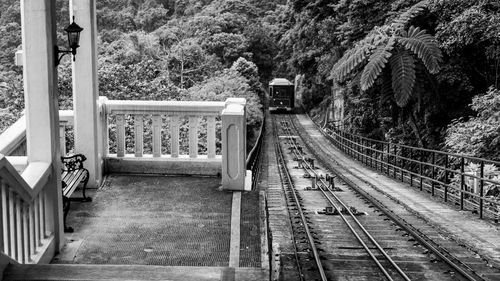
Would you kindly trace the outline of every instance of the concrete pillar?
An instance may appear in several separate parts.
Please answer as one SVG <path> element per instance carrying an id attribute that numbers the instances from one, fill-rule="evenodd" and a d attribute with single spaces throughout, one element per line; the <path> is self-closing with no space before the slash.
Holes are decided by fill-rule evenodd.
<path id="1" fill-rule="evenodd" d="M 84 29 L 81 33 L 80 42 L 80 46 L 77 50 L 76 60 L 73 64 L 73 94 L 75 118 L 74 124 L 75 134 L 75 152 L 84 154 L 87 158 L 84 166 L 90 171 L 89 187 L 98 187 L 102 179 L 101 159 L 103 155 L 99 153 L 102 143 L 98 138 L 98 125 L 99 121 L 98 106 L 97 52 L 96 37 L 97 37 L 95 0 L 70 0 L 70 18 L 75 17 L 75 22 Z"/>
<path id="2" fill-rule="evenodd" d="M 55 1 L 49 0 L 21 0 L 22 43 L 23 47 L 23 70 L 27 136 L 27 147 L 28 163 L 39 162 L 52 163 L 50 172 L 52 176 L 49 178 L 46 189 L 46 205 L 47 229 L 54 231 L 55 243 L 56 250 L 61 249 L 63 236 L 61 187 L 60 172 L 59 126 L 57 77 L 57 71 L 55 67 L 55 60 L 54 47 L 56 43 Z"/>
<path id="3" fill-rule="evenodd" d="M 231 190 L 245 190 L 246 164 L 246 114 L 245 110 L 246 100 L 243 98 L 231 98 L 226 100 L 226 104 L 225 108 L 222 112 L 222 185 L 224 189 Z"/>
<path id="4" fill-rule="evenodd" d="M 337 84 L 336 84 L 332 87 L 333 105 L 333 120 L 332 120 L 335 124 L 335 126 L 341 126 L 343 129 L 344 115 L 344 92 L 342 88 Z"/>
<path id="5" fill-rule="evenodd" d="M 100 95 L 99 100 L 98 109 L 99 113 L 98 136 L 99 143 L 98 158 L 100 170 L 99 173 L 101 176 L 104 175 L 105 171 L 104 159 L 108 156 L 109 148 L 109 137 L 108 122 L 106 110 L 106 102 L 109 100 L 105 97 Z"/>

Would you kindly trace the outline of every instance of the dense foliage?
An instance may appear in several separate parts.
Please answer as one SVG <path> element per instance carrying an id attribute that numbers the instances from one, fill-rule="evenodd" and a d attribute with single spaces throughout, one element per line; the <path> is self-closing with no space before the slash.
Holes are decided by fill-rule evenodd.
<path id="1" fill-rule="evenodd" d="M 500 91 L 492 88 L 490 88 L 486 94 L 480 95 L 474 97 L 470 106 L 473 111 L 477 112 L 477 116 L 469 118 L 466 122 L 461 118 L 453 121 L 448 128 L 447 131 L 445 143 L 452 152 L 478 157 L 489 157 L 500 162 Z"/>
<path id="2" fill-rule="evenodd" d="M 303 104 L 310 109 L 331 101 L 332 89 L 343 91 L 346 108 L 345 124 L 348 129 L 366 136 L 419 146 L 443 149 L 447 127 L 455 119 L 475 114 L 468 106 L 476 94 L 486 92 L 489 87 L 499 88 L 500 62 L 500 3 L 494 0 L 469 1 L 451 0 L 397 0 L 315 1 L 292 0 L 282 13 L 280 29 L 277 34 L 280 46 L 278 73 L 292 78 L 296 74 L 304 74 L 301 92 L 304 98 Z M 480 155 L 484 157 L 497 157 L 488 152 Z M 452 152 L 459 150 L 447 142 Z"/>
<path id="3" fill-rule="evenodd" d="M 193 0 L 181 1 L 159 0 L 97 0 L 100 94 L 113 99 L 152 99 L 156 100 L 223 99 L 232 93 L 249 99 L 249 125 L 257 127 L 262 117 L 260 101 L 264 93 L 263 84 L 273 77 L 283 77 L 293 80 L 297 74 L 302 77 L 299 90 L 304 107 L 322 115 L 332 101 L 332 89 L 343 93 L 346 107 L 345 124 L 349 130 L 374 138 L 498 159 L 498 127 L 484 124 L 483 111 L 477 104 L 492 100 L 487 98 L 498 93 L 500 72 L 500 5 L 496 0 L 465 1 L 459 0 L 334 0 L 330 1 L 316 0 L 263 1 L 259 0 Z M 0 2 L 0 104 L 1 126 L 6 126 L 19 117 L 24 107 L 23 101 L 21 69 L 13 65 L 13 55 L 21 43 L 19 0 L 8 0 Z M 72 107 L 70 64 L 65 60 L 59 68 L 60 107 Z M 67 1 L 57 0 L 59 42 L 64 45 L 63 27 L 68 23 Z M 492 116 L 499 112 L 494 106 Z M 473 99 L 479 93 L 488 93 Z"/>
<path id="4" fill-rule="evenodd" d="M 277 52 L 276 45 L 270 35 L 274 25 L 269 24 L 277 4 L 262 1 L 220 0 L 186 1 L 142 0 L 97 0 L 98 46 L 99 95 L 114 99 L 153 100 L 223 100 L 230 96 L 245 97 L 248 101 L 248 135 L 252 138 L 262 122 L 262 108 L 260 98 L 265 93 L 261 81 L 268 80 L 272 72 L 272 59 Z M 24 108 L 22 82 L 22 68 L 13 65 L 14 52 L 21 46 L 20 11 L 19 0 L 6 0 L 0 4 L 0 98 L 1 132 L 20 116 Z M 72 88 L 71 65 L 66 58 L 59 67 L 59 104 L 61 109 L 72 108 Z M 57 25 L 59 44 L 66 45 L 62 30 L 68 23 L 68 1 L 57 0 Z"/>

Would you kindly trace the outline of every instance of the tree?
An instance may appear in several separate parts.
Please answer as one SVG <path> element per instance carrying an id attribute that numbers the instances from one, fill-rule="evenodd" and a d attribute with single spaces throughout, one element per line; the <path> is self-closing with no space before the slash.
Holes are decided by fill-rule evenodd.
<path id="1" fill-rule="evenodd" d="M 500 129 L 500 90 L 491 87 L 486 94 L 475 96 L 470 106 L 477 114 L 477 116 L 469 118 L 469 120 L 457 119 L 450 124 L 446 132 L 445 144 L 449 151 L 455 153 L 459 153 L 471 156 L 480 157 L 500 161 Z"/>
<path id="2" fill-rule="evenodd" d="M 411 26 L 406 30 L 405 25 L 425 7 L 426 1 L 422 1 L 403 14 L 390 25 L 377 27 L 351 49 L 347 51 L 344 55 L 333 67 L 330 77 L 341 82 L 364 65 L 359 81 L 361 86 L 361 90 L 365 91 L 372 87 L 383 71 L 386 65 L 389 64 L 392 80 L 392 90 L 394 94 L 394 99 L 398 106 L 403 107 L 407 105 L 412 97 L 416 76 L 416 64 L 414 56 L 418 57 L 423 63 L 428 71 L 433 74 L 439 72 L 442 55 L 437 42 L 434 37 L 417 27 Z"/>
<path id="3" fill-rule="evenodd" d="M 188 92 L 187 100 L 225 101 L 228 97 L 241 97 L 246 99 L 247 103 L 247 123 L 249 134 L 251 137 L 257 129 L 258 130 L 263 119 L 262 105 L 257 94 L 252 91 L 247 79 L 236 72 L 231 70 L 223 72 L 216 76 L 208 79 L 205 82 L 190 88 Z"/>
<path id="4" fill-rule="evenodd" d="M 147 0 L 141 7 L 138 11 L 134 19 L 137 26 L 143 30 L 150 32 L 154 30 L 167 23 L 169 11 L 162 6 L 163 5 L 158 4 L 153 0 Z"/>
<path id="5" fill-rule="evenodd" d="M 168 52 L 168 66 L 171 79 L 177 83 L 181 89 L 187 88 L 200 82 L 207 78 L 217 69 L 220 64 L 216 58 L 206 53 L 204 49 L 195 41 L 197 39 L 189 38 L 183 40 L 172 46 Z"/>
<path id="6" fill-rule="evenodd" d="M 252 91 L 257 94 L 262 98 L 264 94 L 263 86 L 259 79 L 259 75 L 258 68 L 256 64 L 241 57 L 240 56 L 233 64 L 230 69 L 230 70 L 235 72 L 247 79 L 248 83 L 250 86 Z"/>
<path id="7" fill-rule="evenodd" d="M 224 32 L 215 34 L 207 38 L 201 45 L 208 51 L 207 52 L 215 55 L 220 58 L 222 63 L 226 66 L 230 66 L 237 58 L 242 57 L 247 57 L 252 56 L 247 52 L 248 46 L 248 42 L 246 37 L 240 34 L 226 33 Z"/>

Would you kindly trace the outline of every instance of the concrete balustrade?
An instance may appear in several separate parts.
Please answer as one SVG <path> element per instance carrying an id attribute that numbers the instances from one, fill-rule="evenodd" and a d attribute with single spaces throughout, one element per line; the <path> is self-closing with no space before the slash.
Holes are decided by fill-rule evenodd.
<path id="1" fill-rule="evenodd" d="M 175 174 L 202 175 L 222 175 L 222 164 L 224 152 L 220 155 L 216 155 L 216 118 L 221 115 L 224 120 L 224 111 L 228 117 L 232 112 L 237 114 L 230 118 L 232 125 L 230 129 L 231 138 L 227 138 L 228 142 L 222 139 L 222 150 L 230 151 L 227 157 L 238 157 L 230 163 L 242 162 L 235 166 L 245 169 L 246 126 L 245 115 L 245 99 L 229 99 L 225 102 L 189 101 L 126 101 L 108 100 L 101 97 L 100 102 L 102 128 L 108 128 L 108 116 L 114 116 L 116 121 L 116 154 L 110 153 L 108 140 L 103 152 L 106 172 L 136 173 Z M 184 119 L 188 119 L 188 154 L 181 154 L 180 143 L 180 129 Z M 170 154 L 162 154 L 162 135 L 163 117 L 168 122 L 170 129 L 167 133 L 170 138 Z M 199 142 L 200 122 L 201 118 L 206 118 L 206 151 L 202 155 L 199 149 Z M 152 154 L 144 154 L 144 130 L 151 133 L 152 147 Z M 133 123 L 133 144 L 127 143 L 126 132 L 127 119 Z M 242 190 L 244 185 L 237 186 L 235 182 L 228 186 L 223 185 L 224 188 Z M 127 153 L 127 147 L 133 147 L 133 153 Z M 233 145 L 233 141 L 238 139 L 238 146 Z M 145 121 L 152 124 L 144 127 Z M 102 135 L 109 135 L 109 129 Z M 245 172 L 239 172 L 244 176 Z"/>
<path id="2" fill-rule="evenodd" d="M 51 168 L 49 164 L 45 162 L 39 162 L 31 163 L 23 173 L 19 174 L 6 158 L 0 154 L 0 227 L 1 231 L 0 240 L 0 250 L 3 254 L 19 263 L 31 263 L 46 262 L 50 261 L 53 250 L 47 251 L 54 246 L 54 233 L 52 217 L 49 214 L 53 212 L 51 206 L 47 203 L 49 191 L 48 186 L 48 182 Z"/>
<path id="3" fill-rule="evenodd" d="M 0 135 L 0 154 L 5 155 L 8 160 L 20 174 L 25 169 L 28 164 L 26 145 L 26 117 L 23 115 Z M 67 155 L 66 146 L 67 137 L 66 132 L 66 127 L 72 127 L 74 123 L 74 114 L 72 110 L 59 110 L 59 140 L 61 155 Z"/>
<path id="4" fill-rule="evenodd" d="M 102 174 L 116 172 L 174 174 L 222 175 L 224 189 L 237 190 L 249 189 L 248 181 L 251 177 L 249 171 L 245 171 L 246 149 L 246 132 L 245 99 L 231 98 L 224 102 L 132 101 L 111 101 L 104 97 L 100 97 L 99 108 L 99 133 L 101 148 L 98 160 L 105 164 Z M 25 146 L 26 128 L 24 116 L 0 136 L 0 153 L 18 150 Z M 59 110 L 59 140 L 61 155 L 66 155 L 66 128 L 74 125 L 74 112 L 70 110 Z M 186 117 L 189 121 L 188 125 L 189 147 L 188 154 L 181 155 L 180 150 L 180 134 L 181 120 Z M 206 118 L 206 123 L 207 146 L 205 154 L 200 154 L 198 147 L 198 134 L 200 125 L 199 121 L 202 117 Z M 134 136 L 133 153 L 126 153 L 126 116 L 132 116 Z M 170 131 L 170 154 L 162 154 L 162 135 L 163 117 L 168 120 Z M 115 116 L 116 124 L 116 154 L 109 153 L 109 116 Z M 144 122 L 151 117 L 151 127 L 145 129 L 151 131 L 152 154 L 144 154 Z M 27 164 L 27 156 L 12 156 L 7 158 L 19 172 L 23 171 Z M 217 116 L 221 117 L 222 128 L 220 133 L 221 137 L 221 154 L 216 154 Z"/>

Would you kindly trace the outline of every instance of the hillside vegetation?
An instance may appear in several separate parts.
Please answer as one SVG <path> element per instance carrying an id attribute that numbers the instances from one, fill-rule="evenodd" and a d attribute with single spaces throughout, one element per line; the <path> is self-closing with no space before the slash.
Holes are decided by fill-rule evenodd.
<path id="1" fill-rule="evenodd" d="M 299 89 L 306 110 L 323 117 L 332 100 L 332 89 L 342 92 L 345 99 L 346 115 L 343 121 L 349 131 L 372 138 L 429 148 L 440 149 L 499 160 L 500 142 L 499 101 L 500 65 L 500 3 L 496 0 L 387 0 L 311 0 L 266 1 L 260 0 L 97 0 L 100 94 L 111 99 L 178 100 L 222 100 L 229 96 L 246 97 L 249 102 L 250 137 L 262 120 L 261 101 L 265 91 L 263 85 L 273 77 L 284 77 L 293 81 L 297 74 L 303 77 Z M 0 3 L 0 103 L 1 113 L 0 126 L 2 130 L 18 118 L 24 107 L 23 101 L 21 68 L 13 66 L 13 55 L 21 44 L 19 0 L 5 0 Z M 72 107 L 70 63 L 66 59 L 59 68 L 60 107 L 64 109 Z M 59 45 L 65 45 L 62 29 L 69 23 L 67 1 L 57 0 Z"/>
<path id="2" fill-rule="evenodd" d="M 499 92 L 492 89 L 500 87 L 500 2 L 493 0 L 464 1 L 460 0 L 390 0 L 386 1 L 370 0 L 324 1 L 291 0 L 285 10 L 279 36 L 278 72 L 282 75 L 293 74 L 305 74 L 300 93 L 304 98 L 304 105 L 315 113 L 323 114 L 332 98 L 332 87 L 342 91 L 346 100 L 346 110 L 345 123 L 348 130 L 369 137 L 417 146 L 441 149 L 500 160 L 498 151 L 500 151 Z M 488 121 L 484 121 L 482 107 L 478 106 L 480 102 L 492 106 Z"/>
<path id="3" fill-rule="evenodd" d="M 260 126 L 263 117 L 260 99 L 264 92 L 261 81 L 268 80 L 272 72 L 273 58 L 278 51 L 271 35 L 276 21 L 274 11 L 279 2 L 226 0 L 200 1 L 137 0 L 96 0 L 98 32 L 98 59 L 99 95 L 114 99 L 153 100 L 224 100 L 228 97 L 246 97 L 248 104 L 249 137 L 253 138 L 255 130 Z M 0 105 L 3 109 L 0 127 L 2 131 L 22 114 L 24 107 L 22 81 L 22 68 L 13 65 L 14 52 L 21 46 L 20 0 L 5 0 L 0 3 Z M 65 59 L 59 67 L 59 103 L 61 109 L 70 109 L 72 105 L 72 81 L 70 59 Z M 59 45 L 66 46 L 64 30 L 68 23 L 68 1 L 57 0 L 57 26 Z"/>

